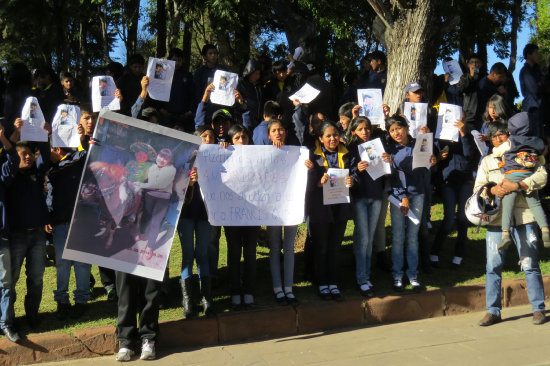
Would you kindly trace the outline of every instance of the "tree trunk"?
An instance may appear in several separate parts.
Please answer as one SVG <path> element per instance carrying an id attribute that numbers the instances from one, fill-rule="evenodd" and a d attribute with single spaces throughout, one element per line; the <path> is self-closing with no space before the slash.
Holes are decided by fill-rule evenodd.
<path id="1" fill-rule="evenodd" d="M 276 17 L 283 29 L 289 45 L 290 53 L 294 53 L 296 47 L 301 46 L 304 50 L 304 54 L 303 61 L 314 63 L 319 70 L 324 70 L 324 63 L 327 41 L 327 37 L 321 37 L 317 28 L 312 20 L 306 18 L 295 9 L 290 1 L 286 0 L 270 0 L 270 3 L 275 12 Z"/>
<path id="2" fill-rule="evenodd" d="M 178 42 L 180 35 L 182 19 L 181 5 L 177 1 L 173 0 L 167 0 L 167 14 L 169 18 L 168 34 L 166 40 L 166 46 L 167 50 L 173 48 L 178 47 Z"/>
<path id="3" fill-rule="evenodd" d="M 481 69 L 480 67 L 480 72 L 484 73 L 488 73 L 488 71 L 492 65 L 488 65 L 487 63 L 488 61 L 487 46 L 486 42 L 482 41 L 478 41 L 477 46 L 477 53 L 480 57 L 482 64 Z"/>
<path id="4" fill-rule="evenodd" d="M 520 21 L 522 17 L 522 0 L 514 0 L 512 11 L 511 33 L 510 48 L 510 60 L 508 68 L 510 73 L 512 74 L 516 67 L 517 55 L 517 42 L 518 32 Z"/>
<path id="5" fill-rule="evenodd" d="M 156 23 L 155 25 L 157 30 L 156 41 L 156 57 L 165 57 L 166 53 L 166 40 L 167 34 L 166 30 L 167 22 L 167 17 L 166 0 L 156 0 L 157 7 L 156 12 Z"/>
<path id="6" fill-rule="evenodd" d="M 182 68 L 188 71 L 190 70 L 191 57 L 192 35 L 192 21 L 187 21 L 184 23 L 183 36 L 182 45 L 182 49 L 184 57 Z"/>
<path id="7" fill-rule="evenodd" d="M 127 60 L 132 55 L 136 53 L 137 45 L 137 41 L 139 14 L 139 0 L 126 0 L 125 2 L 127 22 L 127 41 L 126 45 L 127 51 Z"/>
<path id="8" fill-rule="evenodd" d="M 405 95 L 404 88 L 409 82 L 418 81 L 423 85 L 426 95 L 430 95 L 432 84 L 432 75 L 437 61 L 436 50 L 437 52 L 436 28 L 435 23 L 437 19 L 435 0 L 418 0 L 415 7 L 411 9 L 403 9 L 393 24 L 392 29 L 386 30 L 385 38 L 388 55 L 388 75 L 384 98 L 384 103 L 388 105 L 391 111 L 395 111 L 400 107 Z"/>

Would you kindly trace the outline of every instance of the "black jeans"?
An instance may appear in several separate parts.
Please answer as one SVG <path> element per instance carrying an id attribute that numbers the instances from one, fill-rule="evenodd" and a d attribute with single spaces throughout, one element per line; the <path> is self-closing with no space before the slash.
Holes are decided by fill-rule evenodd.
<path id="1" fill-rule="evenodd" d="M 118 296 L 118 305 L 117 336 L 120 343 L 120 347 L 132 348 L 137 339 L 145 339 L 154 340 L 158 337 L 159 327 L 158 319 L 159 313 L 158 295 L 162 282 L 157 281 L 121 272 L 116 272 L 116 285 Z M 139 330 L 137 327 L 136 316 L 139 312 Z"/>
<path id="2" fill-rule="evenodd" d="M 347 220 L 333 223 L 314 223 L 310 222 L 310 227 L 312 239 L 312 246 L 314 247 L 315 263 L 315 271 L 318 285 L 336 285 L 338 280 L 338 276 L 339 258 L 341 245 L 345 232 Z"/>
<path id="3" fill-rule="evenodd" d="M 235 226 L 231 227 L 224 227 L 227 241 L 228 251 L 228 266 L 231 283 L 231 295 L 240 295 L 242 291 L 245 294 L 254 294 L 256 273 L 256 248 L 258 239 L 259 227 L 255 226 Z M 241 289 L 241 272 L 240 267 L 241 253 L 244 258 L 243 284 Z"/>

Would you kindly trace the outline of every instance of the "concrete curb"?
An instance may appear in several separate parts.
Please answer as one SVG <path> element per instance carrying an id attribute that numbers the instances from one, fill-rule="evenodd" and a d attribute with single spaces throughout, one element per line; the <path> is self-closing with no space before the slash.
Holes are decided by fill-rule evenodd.
<path id="1" fill-rule="evenodd" d="M 206 346 L 258 339 L 281 337 L 347 327 L 359 327 L 385 323 L 407 321 L 481 311 L 485 309 L 485 289 L 483 285 L 470 285 L 428 291 L 418 294 L 391 295 L 367 300 L 357 299 L 347 299 L 341 302 L 318 302 L 304 304 L 296 307 L 284 306 L 242 312 L 224 313 L 212 318 L 203 318 L 162 322 L 159 343 L 164 347 Z M 20 345 L 13 344 L 4 338 L 0 340 L 0 365 L 14 365 L 93 357 L 114 354 L 117 350 L 115 327 L 105 326 L 73 331 L 72 335 L 61 333 L 50 333 L 29 335 Z M 502 289 L 503 308 L 529 304 L 525 279 L 503 280 Z M 550 293 L 550 276 L 542 276 L 546 295 Z"/>

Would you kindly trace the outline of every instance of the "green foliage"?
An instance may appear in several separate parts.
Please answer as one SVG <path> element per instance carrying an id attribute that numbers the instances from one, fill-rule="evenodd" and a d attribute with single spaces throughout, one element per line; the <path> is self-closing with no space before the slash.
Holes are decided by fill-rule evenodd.
<path id="1" fill-rule="evenodd" d="M 550 54 L 550 1 L 536 1 L 536 12 L 535 17 L 532 18 L 530 22 L 533 29 L 534 29 L 535 33 L 531 39 L 531 43 L 535 43 L 539 46 L 541 54 L 548 55 Z"/>

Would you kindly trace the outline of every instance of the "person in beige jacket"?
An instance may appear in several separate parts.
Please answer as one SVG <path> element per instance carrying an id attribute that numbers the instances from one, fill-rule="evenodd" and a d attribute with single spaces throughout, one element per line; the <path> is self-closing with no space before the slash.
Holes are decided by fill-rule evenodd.
<path id="1" fill-rule="evenodd" d="M 523 195 L 517 195 L 513 213 L 513 225 L 510 232 L 520 258 L 520 265 L 526 276 L 528 296 L 533 312 L 533 323 L 539 325 L 545 322 L 544 290 L 541 273 L 538 262 L 538 231 L 535 218 L 530 210 Z M 487 258 L 486 267 L 486 307 L 488 312 L 479 322 L 479 326 L 488 326 L 501 321 L 501 296 L 502 268 L 506 251 L 498 249 L 502 233 L 500 211 L 487 228 L 486 243 Z M 492 182 L 498 184 L 482 193 L 489 198 L 497 197 L 501 198 L 511 192 L 520 189 L 526 194 L 544 187 L 547 181 L 547 173 L 542 164 L 535 170 L 533 174 L 518 184 L 505 179 L 498 166 L 499 158 L 491 153 L 480 162 L 474 187 L 474 192 L 487 183 Z M 498 147 L 508 139 L 507 125 L 502 123 L 494 123 L 489 126 L 489 138 L 494 148 Z"/>

